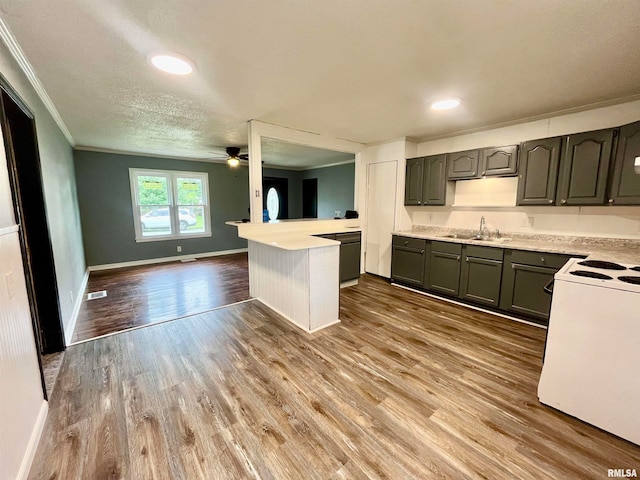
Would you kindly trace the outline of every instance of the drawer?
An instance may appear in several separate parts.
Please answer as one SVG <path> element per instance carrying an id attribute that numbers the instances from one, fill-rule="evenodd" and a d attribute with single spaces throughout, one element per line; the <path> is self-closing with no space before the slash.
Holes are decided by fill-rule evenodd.
<path id="1" fill-rule="evenodd" d="M 401 246 L 423 250 L 426 248 L 426 239 L 421 239 L 394 235 L 392 239 L 392 244 L 395 246 Z"/>
<path id="2" fill-rule="evenodd" d="M 330 234 L 320 234 L 314 235 L 312 236 L 323 238 L 332 240 L 336 240 L 336 234 L 332 233 Z"/>
<path id="3" fill-rule="evenodd" d="M 346 233 L 341 233 L 335 234 L 335 240 L 339 241 L 342 243 L 356 243 L 361 242 L 361 233 L 359 232 L 350 232 Z"/>
<path id="4" fill-rule="evenodd" d="M 510 261 L 513 263 L 559 269 L 567 262 L 569 258 L 576 257 L 574 256 L 541 252 L 533 252 L 529 251 L 511 250 L 511 257 Z"/>
<path id="5" fill-rule="evenodd" d="M 503 259 L 504 250 L 501 248 L 486 247 L 473 245 L 465 245 L 465 256 L 470 257 L 502 261 Z"/>
<path id="6" fill-rule="evenodd" d="M 462 249 L 462 244 L 456 243 L 445 242 L 437 241 L 433 241 L 431 248 L 432 252 L 450 253 L 452 254 L 461 255 Z"/>

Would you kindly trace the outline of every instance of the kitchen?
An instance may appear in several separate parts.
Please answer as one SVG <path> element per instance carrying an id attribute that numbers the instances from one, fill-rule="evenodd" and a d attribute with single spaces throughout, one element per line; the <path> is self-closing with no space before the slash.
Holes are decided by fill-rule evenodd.
<path id="1" fill-rule="evenodd" d="M 593 256 L 593 245 L 626 252 L 624 257 L 602 256 L 630 270 L 609 277 L 629 276 L 639 262 L 631 250 L 640 237 L 639 207 L 619 204 L 609 194 L 617 176 L 613 141 L 603 199 L 596 204 L 540 205 L 526 204 L 515 174 L 490 178 L 444 180 L 444 205 L 405 204 L 405 181 L 425 178 L 425 158 L 516 145 L 521 168 L 523 143 L 621 127 L 639 121 L 636 3 L 564 2 L 538 9 L 522 4 L 498 9 L 497 3 L 426 2 L 404 10 L 381 2 L 344 4 L 326 10 L 273 3 L 270 8 L 199 4 L 199 15 L 159 2 L 154 5 L 86 2 L 61 9 L 45 2 L 2 1 L 2 74 L 35 115 L 64 328 L 70 328 L 87 273 L 81 203 L 77 201 L 75 164 L 92 152 L 206 160 L 232 146 L 248 148 L 250 162 L 237 171 L 249 171 L 250 226 L 263 229 L 260 135 L 355 154 L 354 208 L 358 221 L 334 220 L 308 234 L 335 234 L 347 227 L 361 228 L 361 277 L 330 300 L 339 321 L 310 335 L 255 300 L 210 313 L 207 317 L 150 328 L 71 348 L 60 389 L 49 405 L 42 397 L 25 296 L 15 296 L 13 272 L 21 265 L 16 220 L 12 219 L 6 172 L 1 171 L 2 237 L 16 237 L 9 264 L 3 260 L 2 310 L 21 327 L 1 329 L 21 336 L 6 343 L 23 347 L 20 354 L 9 348 L 2 389 L 10 393 L 0 412 L 5 433 L 0 435 L 2 473 L 25 479 L 34 455 L 33 477 L 77 478 L 110 473 L 114 477 L 260 477 L 516 478 L 605 477 L 609 469 L 638 469 L 638 446 L 539 403 L 537 394 L 546 333 L 535 314 L 514 321 L 513 305 L 534 311 L 527 303 L 503 302 L 504 291 L 520 292 L 515 280 L 504 283 L 512 264 L 525 265 L 528 273 L 563 268 L 552 255 Z M 158 38 L 195 57 L 196 75 L 179 79 L 156 76 L 143 59 Z M 444 293 L 445 301 L 425 294 L 451 285 L 432 276 L 425 260 L 427 253 L 441 261 L 452 259 L 491 272 L 492 284 L 474 281 L 461 290 L 460 278 L 475 278 L 458 268 L 457 293 Z M 386 282 L 393 274 L 393 234 L 424 243 L 423 261 L 406 260 L 410 290 Z M 428 107 L 432 100 L 454 94 L 463 98 L 459 109 L 436 113 Z M 323 238 L 316 248 L 333 250 L 330 276 L 338 275 L 339 245 Z M 489 313 L 457 305 L 465 288 Z M 572 273 L 560 271 L 553 293 L 568 291 Z M 407 159 L 422 159 L 422 175 L 406 170 Z M 212 237 L 215 242 L 239 227 L 224 225 Z M 492 240 L 442 237 L 491 233 Z M 550 297 L 536 288 L 535 310 Z M 555 237 L 540 251 L 535 245 L 540 236 Z M 237 216 L 217 220 L 238 221 L 247 213 L 243 203 Z M 165 258 L 176 254 L 176 246 L 166 241 Z M 47 454 L 35 454 L 43 427 L 41 446 Z M 610 356 L 613 363 L 634 360 Z"/>

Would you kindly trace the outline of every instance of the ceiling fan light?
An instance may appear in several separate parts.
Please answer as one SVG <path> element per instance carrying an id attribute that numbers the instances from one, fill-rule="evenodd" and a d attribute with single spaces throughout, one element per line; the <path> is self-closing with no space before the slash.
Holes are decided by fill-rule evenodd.
<path id="1" fill-rule="evenodd" d="M 158 69 L 170 74 L 179 75 L 187 75 L 192 73 L 194 68 L 192 62 L 184 56 L 172 53 L 156 53 L 149 55 L 148 60 L 151 65 Z"/>
<path id="2" fill-rule="evenodd" d="M 229 166 L 233 168 L 237 167 L 239 164 L 240 163 L 238 158 L 234 157 L 230 157 L 227 161 Z"/>
<path id="3" fill-rule="evenodd" d="M 431 110 L 445 110 L 454 108 L 461 104 L 461 100 L 458 98 L 448 98 L 443 100 L 434 101 L 431 105 Z"/>

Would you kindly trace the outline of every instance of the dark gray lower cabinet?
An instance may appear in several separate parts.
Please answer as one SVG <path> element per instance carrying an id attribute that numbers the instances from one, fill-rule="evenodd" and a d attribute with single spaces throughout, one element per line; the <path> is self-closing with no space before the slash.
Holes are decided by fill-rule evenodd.
<path id="1" fill-rule="evenodd" d="M 502 274 L 503 256 L 503 250 L 499 248 L 484 247 L 471 245 L 466 245 L 463 249 L 463 260 L 461 268 L 460 297 L 470 301 L 495 306 L 499 305 Z"/>
<path id="2" fill-rule="evenodd" d="M 552 296 L 544 292 L 544 286 L 552 280 L 555 274 L 566 262 L 571 256 L 523 251 L 512 251 L 506 250 L 504 260 L 500 308 L 512 312 L 517 313 L 543 324 L 548 324 Z"/>
<path id="3" fill-rule="evenodd" d="M 335 239 L 341 242 L 340 249 L 340 282 L 343 282 L 358 279 L 360 275 L 361 243 L 361 236 L 360 232 L 354 232 L 352 233 L 340 233 L 336 234 Z"/>
<path id="4" fill-rule="evenodd" d="M 392 263 L 391 274 L 392 280 L 401 283 L 419 287 L 423 286 L 425 267 L 425 258 L 427 247 L 427 240 L 393 235 L 392 240 Z"/>
<path id="5" fill-rule="evenodd" d="M 460 274 L 460 265 L 462 244 L 433 241 L 431 247 L 430 259 L 428 267 L 428 281 L 426 285 L 427 288 L 436 292 L 457 296 L 459 292 Z"/>

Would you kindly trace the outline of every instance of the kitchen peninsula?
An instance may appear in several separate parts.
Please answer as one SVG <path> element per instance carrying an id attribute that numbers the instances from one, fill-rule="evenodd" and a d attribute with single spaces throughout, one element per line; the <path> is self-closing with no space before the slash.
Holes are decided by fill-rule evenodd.
<path id="1" fill-rule="evenodd" d="M 339 322 L 340 254 L 340 241 L 314 236 L 331 233 L 351 233 L 360 231 L 359 219 L 351 220 L 298 220 L 261 223 L 227 222 L 227 225 L 238 227 L 238 236 L 248 241 L 250 295 L 277 312 L 306 332 L 311 333 Z"/>

